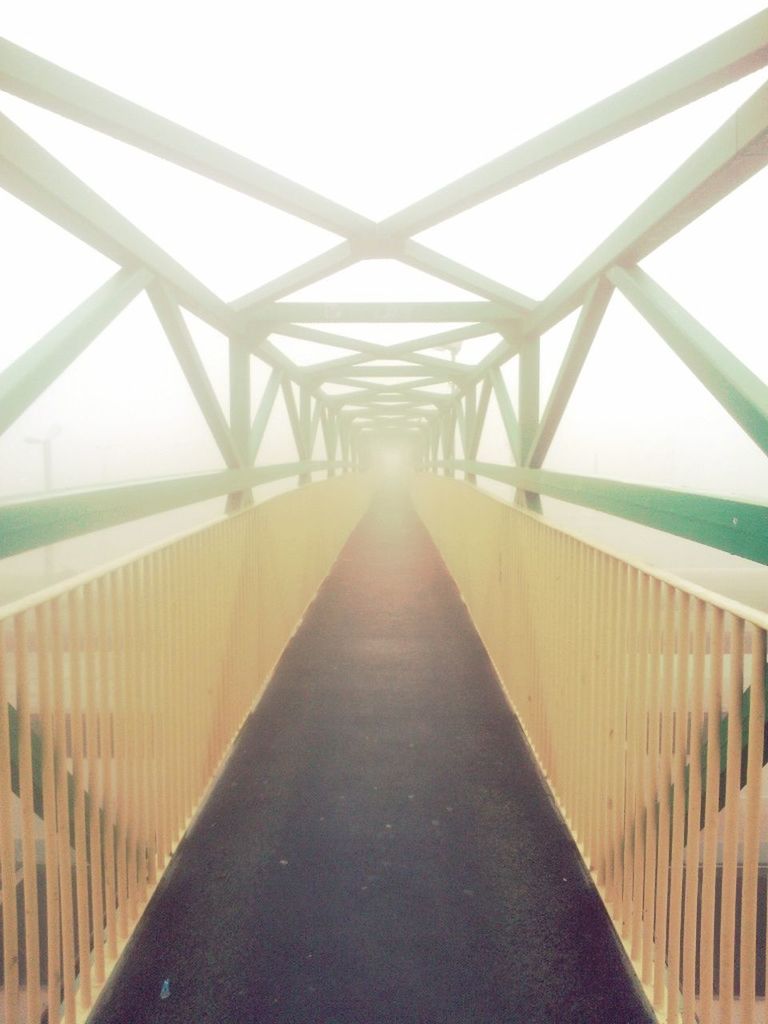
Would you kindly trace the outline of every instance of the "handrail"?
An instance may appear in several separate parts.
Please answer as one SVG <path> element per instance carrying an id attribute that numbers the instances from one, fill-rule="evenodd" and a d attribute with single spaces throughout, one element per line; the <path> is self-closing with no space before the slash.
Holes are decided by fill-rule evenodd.
<path id="1" fill-rule="evenodd" d="M 0 559 L 45 545 L 238 491 L 295 476 L 302 478 L 314 472 L 349 468 L 349 463 L 338 461 L 306 461 L 171 477 L 59 492 L 30 499 L 0 503 Z"/>
<path id="2" fill-rule="evenodd" d="M 530 468 L 458 459 L 436 461 L 433 466 L 452 472 L 457 470 L 507 483 L 520 489 L 610 514 L 714 547 L 768 565 L 768 506 L 759 503 L 646 485 Z"/>
<path id="3" fill-rule="evenodd" d="M 259 698 L 284 647 L 347 536 L 366 506 L 370 487 L 365 477 L 350 474 L 293 490 L 0 609 L 0 883 L 4 1020 L 16 1022 L 23 999 L 28 1021 L 82 1021 L 246 717 Z"/>
<path id="4" fill-rule="evenodd" d="M 768 840 L 761 818 L 763 764 L 768 757 L 766 718 L 768 617 L 619 555 L 547 522 L 545 518 L 492 497 L 468 483 L 432 474 L 419 474 L 413 484 L 415 504 L 457 582 L 541 769 L 661 1021 L 729 1021 L 756 1022 L 756 1000 L 764 995 L 758 963 L 766 956 L 766 935 L 757 931 L 758 874 L 761 869 L 761 849 Z"/>
<path id="5" fill-rule="evenodd" d="M 598 541 L 577 530 L 558 524 L 553 524 L 543 515 L 494 494 L 490 495 L 495 501 L 514 509 L 516 513 L 553 526 L 561 533 L 601 553 L 624 562 L 628 565 L 696 598 L 706 601 L 763 629 L 768 629 L 768 612 L 752 607 L 697 583 Z M 462 480 L 453 480 L 457 485 L 477 490 L 477 486 Z M 460 461 L 453 464 L 458 468 L 463 468 Z M 477 475 L 483 475 L 478 468 Z M 475 466 L 483 465 L 476 462 Z"/>

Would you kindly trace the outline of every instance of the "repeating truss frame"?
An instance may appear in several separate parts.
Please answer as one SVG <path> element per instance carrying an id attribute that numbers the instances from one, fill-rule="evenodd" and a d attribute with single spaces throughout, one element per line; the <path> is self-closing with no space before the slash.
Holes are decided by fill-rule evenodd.
<path id="1" fill-rule="evenodd" d="M 256 163 L 4 40 L 0 42 L 0 88 L 334 233 L 341 239 L 328 250 L 227 304 L 8 118 L 0 114 L 0 186 L 120 265 L 120 270 L 0 374 L 0 435 L 140 293 L 146 292 L 220 452 L 224 469 L 215 473 L 57 495 L 0 507 L 0 556 L 214 496 L 227 495 L 230 510 L 248 502 L 253 485 L 296 474 L 305 483 L 316 470 L 330 474 L 357 466 L 366 439 L 407 432 L 415 442 L 422 465 L 451 474 L 461 469 L 471 481 L 480 474 L 514 484 L 520 502 L 537 511 L 542 494 L 585 505 L 768 563 L 768 510 L 759 504 L 544 471 L 543 464 L 614 290 L 621 292 L 755 443 L 768 455 L 768 387 L 638 265 L 640 261 L 768 163 L 768 82 L 762 86 L 544 299 L 536 301 L 415 241 L 420 232 L 768 65 L 768 9 L 705 44 L 380 222 L 374 222 Z M 394 259 L 477 295 L 475 302 L 313 303 L 290 301 L 291 294 L 363 259 Z M 230 408 L 222 410 L 182 315 L 183 307 L 229 338 Z M 455 328 L 384 346 L 313 326 L 341 323 L 465 323 Z M 539 337 L 578 308 L 579 315 L 547 404 L 539 408 Z M 297 451 L 295 464 L 257 467 L 259 449 L 279 394 L 283 394 Z M 510 446 L 509 466 L 476 461 L 490 401 L 496 401 Z M 290 360 L 269 338 L 272 333 L 353 352 L 303 368 Z M 425 351 L 495 334 L 498 344 L 475 366 L 435 357 Z M 251 394 L 250 359 L 267 362 L 272 372 L 261 395 Z M 504 362 L 519 360 L 519 392 L 514 403 L 500 370 Z M 318 436 L 326 459 L 312 461 Z M 330 393 L 333 384 L 347 386 L 344 394 Z M 449 385 L 450 393 L 437 393 L 436 384 Z"/>

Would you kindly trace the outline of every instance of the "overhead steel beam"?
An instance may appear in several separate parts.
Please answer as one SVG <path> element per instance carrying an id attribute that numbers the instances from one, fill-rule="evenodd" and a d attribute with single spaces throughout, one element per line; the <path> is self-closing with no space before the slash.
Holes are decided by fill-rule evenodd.
<path id="1" fill-rule="evenodd" d="M 504 330 L 502 340 L 473 367 L 473 374 L 476 379 L 483 379 L 492 368 L 499 368 L 512 358 L 519 353 L 520 347 L 525 336 L 518 323 L 517 328 Z"/>
<path id="2" fill-rule="evenodd" d="M 441 403 L 431 401 L 429 396 L 411 401 L 402 399 L 398 396 L 391 396 L 393 401 L 387 401 L 387 396 L 374 397 L 357 395 L 348 397 L 344 396 L 334 396 L 325 400 L 328 405 L 339 409 L 343 411 L 345 407 L 362 407 L 395 408 L 406 407 L 427 411 L 431 409 L 438 410 Z M 342 398 L 340 402 L 335 401 L 336 398 Z"/>
<path id="3" fill-rule="evenodd" d="M 224 302 L 23 131 L 0 113 L 0 183 L 25 201 L 32 202 L 39 211 L 106 255 L 128 266 L 143 265 L 169 284 L 189 309 L 227 335 L 233 325 L 233 315 Z"/>
<path id="4" fill-rule="evenodd" d="M 291 384 L 289 380 L 283 380 L 281 386 L 284 399 L 294 440 L 299 458 L 303 460 L 304 447 L 300 416 Z"/>
<path id="5" fill-rule="evenodd" d="M 520 459 L 521 464 L 526 464 L 539 426 L 540 404 L 540 347 L 538 338 L 528 337 L 521 344 L 518 362 L 518 412 Z M 517 500 L 533 511 L 541 512 L 541 501 L 537 493 L 518 488 Z"/>
<path id="6" fill-rule="evenodd" d="M 487 415 L 491 394 L 493 389 L 490 377 L 487 377 L 482 383 L 479 399 L 477 403 L 473 433 L 469 441 L 468 459 L 476 459 Z"/>
<path id="7" fill-rule="evenodd" d="M 251 355 L 246 345 L 232 337 L 229 341 L 229 403 L 230 409 L 229 426 L 240 464 L 246 466 L 248 462 L 251 421 Z M 227 500 L 227 512 L 234 512 L 252 503 L 252 494 L 249 488 L 230 493 Z"/>
<path id="8" fill-rule="evenodd" d="M 428 348 L 449 348 L 467 341 L 498 333 L 499 329 L 498 325 L 483 323 L 470 323 L 463 326 L 422 336 L 412 340 L 386 347 L 389 352 L 398 354 L 417 351 Z"/>
<path id="9" fill-rule="evenodd" d="M 177 305 L 169 297 L 163 286 L 154 285 L 149 288 L 149 296 L 158 318 L 203 416 L 227 466 L 231 468 L 246 464 L 243 455 L 239 452 L 228 424 L 183 317 Z"/>
<path id="10" fill-rule="evenodd" d="M 495 367 L 490 370 L 489 374 L 509 444 L 512 457 L 519 466 L 521 461 L 520 450 L 520 432 L 517 417 L 503 377 L 499 368 Z"/>
<path id="11" fill-rule="evenodd" d="M 455 460 L 450 463 L 452 469 L 464 469 L 514 486 L 524 490 L 614 515 L 768 565 L 768 507 L 760 504 L 636 484 L 465 460 Z"/>
<path id="12" fill-rule="evenodd" d="M 250 429 L 249 450 L 249 461 L 252 465 L 255 462 L 268 425 L 270 416 L 283 379 L 282 371 L 276 368 L 271 371 Z"/>
<path id="13" fill-rule="evenodd" d="M 336 459 L 336 454 L 338 446 L 338 420 L 336 415 L 331 413 L 323 401 L 322 405 L 321 424 L 326 452 L 327 459 L 332 461 Z M 328 478 L 335 476 L 335 468 L 329 467 L 328 474 Z"/>
<path id="14" fill-rule="evenodd" d="M 105 256 L 117 266 L 135 266 L 141 262 L 130 257 L 125 248 L 106 232 L 98 228 L 84 216 L 75 211 L 52 191 L 39 185 L 34 179 L 26 175 L 16 166 L 4 159 L 2 144 L 3 134 L 0 130 L 0 187 L 59 226 Z"/>
<path id="15" fill-rule="evenodd" d="M 768 64 L 768 10 L 756 15 L 671 63 L 566 120 L 386 219 L 379 226 L 379 232 L 397 236 L 411 236 L 440 222 L 708 94 Z"/>
<path id="16" fill-rule="evenodd" d="M 310 431 L 310 456 L 312 453 L 315 445 L 323 411 L 323 404 L 319 400 L 315 402 Z"/>
<path id="17" fill-rule="evenodd" d="M 372 302 L 349 302 L 337 303 L 315 302 L 289 302 L 269 303 L 256 307 L 248 314 L 252 322 L 276 324 L 303 323 L 409 323 L 469 322 L 502 323 L 511 318 L 508 308 L 498 303 L 468 301 L 464 302 Z"/>
<path id="18" fill-rule="evenodd" d="M 400 262 L 426 272 L 431 276 L 455 285 L 478 296 L 502 303 L 506 306 L 508 315 L 515 315 L 534 309 L 535 301 L 522 294 L 410 239 L 377 241 L 375 235 L 361 236 L 339 244 L 231 302 L 232 308 L 247 320 L 259 305 L 286 297 L 305 287 L 318 282 L 364 259 L 396 257 Z"/>
<path id="19" fill-rule="evenodd" d="M 398 258 L 403 263 L 493 302 L 505 304 L 511 314 L 521 314 L 535 309 L 536 301 L 510 288 L 460 264 L 409 238 L 403 243 L 401 252 Z"/>
<path id="20" fill-rule="evenodd" d="M 373 356 L 385 359 L 418 352 L 423 348 L 446 347 L 468 340 L 484 337 L 498 332 L 498 326 L 483 324 L 472 324 L 390 345 L 353 339 L 337 334 L 301 324 L 279 324 L 272 332 L 300 340 L 317 342 L 331 347 L 344 348 L 354 351 L 364 356 Z M 305 369 L 310 370 L 314 367 L 310 364 Z M 358 356 L 348 356 L 351 361 Z M 254 349 L 255 354 L 260 350 Z"/>
<path id="21" fill-rule="evenodd" d="M 256 345 L 251 344 L 249 347 L 252 354 L 256 355 L 273 367 L 281 369 L 286 377 L 299 383 L 303 383 L 307 379 L 305 369 L 298 366 L 267 339 L 263 339 Z"/>
<path id="22" fill-rule="evenodd" d="M 0 435 L 6 431 L 29 407 L 78 357 L 91 343 L 140 293 L 152 279 L 152 273 L 142 268 L 119 271 L 78 306 L 56 326 L 0 373 Z"/>
<path id="23" fill-rule="evenodd" d="M 763 451 L 768 455 L 768 387 L 694 318 L 669 294 L 639 267 L 625 268 L 615 267 L 609 273 L 610 279 L 730 415 Z"/>
<path id="24" fill-rule="evenodd" d="M 28 550 L 123 523 L 299 474 L 327 469 L 328 462 L 292 463 L 149 481 L 100 489 L 57 494 L 29 501 L 0 504 L 0 559 Z"/>
<path id="25" fill-rule="evenodd" d="M 380 418 L 401 418 L 405 416 L 421 417 L 430 420 L 439 416 L 438 410 L 434 408 L 424 408 L 414 407 L 409 404 L 402 407 L 366 407 L 346 409 L 340 409 L 339 416 L 343 419 L 353 419 L 359 416 L 374 416 Z"/>
<path id="26" fill-rule="evenodd" d="M 341 376 L 348 380 L 359 376 L 366 377 L 383 377 L 424 378 L 444 380 L 449 380 L 466 376 L 466 368 L 459 364 L 452 364 L 448 362 L 435 369 L 429 366 L 408 365 L 400 366 L 385 366 L 365 363 L 344 368 L 339 373 L 327 372 L 321 376 L 327 381 L 337 381 Z"/>
<path id="27" fill-rule="evenodd" d="M 464 407 L 461 401 L 456 400 L 453 407 L 453 411 L 458 429 L 458 433 L 465 455 L 464 457 L 467 458 L 466 446 L 467 438 L 467 421 Z"/>
<path id="28" fill-rule="evenodd" d="M 330 275 L 348 267 L 357 261 L 352 245 L 345 241 L 285 273 L 231 302 L 229 307 L 247 321 L 251 311 L 263 303 L 276 301 L 301 289 L 324 279 Z"/>
<path id="29" fill-rule="evenodd" d="M 605 313 L 614 288 L 606 278 L 600 277 L 593 284 L 583 306 L 551 392 L 528 455 L 527 464 L 533 469 L 542 465 L 571 396 L 598 329 Z"/>
<path id="30" fill-rule="evenodd" d="M 170 161 L 325 229 L 343 235 L 353 235 L 368 230 L 374 225 L 372 221 L 175 123 L 63 69 L 3 39 L 0 43 L 0 88 L 108 135 Z"/>
<path id="31" fill-rule="evenodd" d="M 383 347 L 373 343 L 347 337 L 302 324 L 282 323 L 272 329 L 271 333 L 299 340 L 316 342 L 330 347 L 347 349 L 352 351 L 375 354 Z"/>
<path id="32" fill-rule="evenodd" d="M 581 304 L 592 281 L 616 264 L 635 264 L 645 257 L 753 175 L 768 163 L 768 83 L 765 83 L 647 199 L 559 285 L 547 296 L 520 327 L 526 333 L 544 333 Z"/>
<path id="33" fill-rule="evenodd" d="M 469 373 L 470 367 L 464 364 L 417 353 L 400 355 L 391 353 L 383 349 L 380 360 L 395 359 L 402 359 L 404 363 L 403 369 L 410 371 L 425 367 L 453 372 L 457 369 L 461 374 L 465 375 Z M 342 370 L 349 367 L 357 367 L 364 366 L 370 360 L 370 356 L 354 355 L 347 357 L 343 357 L 322 363 L 312 364 L 306 368 L 316 375 L 332 371 Z"/>

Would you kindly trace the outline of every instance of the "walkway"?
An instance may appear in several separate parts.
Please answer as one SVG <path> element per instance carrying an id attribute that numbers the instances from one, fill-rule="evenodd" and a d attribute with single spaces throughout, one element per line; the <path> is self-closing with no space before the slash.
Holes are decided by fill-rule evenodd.
<path id="1" fill-rule="evenodd" d="M 251 716 L 209 802 L 179 849 L 115 975 L 90 1019 L 95 1024 L 391 1024 L 639 1024 L 650 1019 L 624 968 L 609 922 L 539 781 L 526 747 L 459 596 L 424 528 L 403 500 L 382 494 L 349 542 L 285 655 L 256 713 Z"/>

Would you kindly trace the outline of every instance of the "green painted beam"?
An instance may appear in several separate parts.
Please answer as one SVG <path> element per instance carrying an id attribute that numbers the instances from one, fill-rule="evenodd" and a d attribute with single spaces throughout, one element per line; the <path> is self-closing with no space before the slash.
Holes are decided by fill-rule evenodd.
<path id="1" fill-rule="evenodd" d="M 152 274 L 145 269 L 124 270 L 118 272 L 26 351 L 0 374 L 0 434 L 4 433 L 29 407 L 78 357 L 103 330 L 122 312 L 151 281 Z"/>
<path id="2" fill-rule="evenodd" d="M 264 304 L 249 310 L 250 321 L 274 324 L 311 323 L 435 323 L 446 322 L 489 323 L 504 322 L 510 319 L 509 310 L 500 303 L 479 301 L 437 302 L 343 302 L 339 303 L 317 302 L 283 302 Z"/>
<path id="3" fill-rule="evenodd" d="M 608 272 L 610 279 L 668 344 L 675 353 L 762 450 L 768 454 L 768 387 L 646 273 L 638 267 L 627 268 L 617 267 Z"/>
<path id="4" fill-rule="evenodd" d="M 756 503 L 616 481 L 473 461 L 455 460 L 450 464 L 453 469 L 468 469 L 472 472 L 532 492 L 620 517 L 764 564 L 768 564 L 768 507 Z"/>
<path id="5" fill-rule="evenodd" d="M 0 505 L 0 559 L 18 553 L 134 520 L 307 472 L 327 469 L 326 462 L 297 462 L 184 477 L 169 478 L 115 486 L 101 489 L 59 493 L 31 500 Z"/>
<path id="6" fill-rule="evenodd" d="M 747 75 L 768 63 L 768 11 L 761 12 L 671 63 L 566 120 L 393 215 L 381 223 L 378 230 L 394 235 L 413 235 L 605 143 L 654 120 Z"/>

